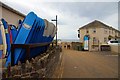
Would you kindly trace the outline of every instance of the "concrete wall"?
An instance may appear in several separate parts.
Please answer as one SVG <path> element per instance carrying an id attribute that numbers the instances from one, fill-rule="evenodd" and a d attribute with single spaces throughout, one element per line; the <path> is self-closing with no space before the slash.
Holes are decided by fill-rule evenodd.
<path id="1" fill-rule="evenodd" d="M 107 34 L 103 35 L 104 32 L 104 28 L 99 28 L 101 27 L 97 28 L 96 29 L 96 33 L 93 33 L 93 28 L 88 28 L 89 32 L 90 33 L 86 33 L 87 30 L 85 29 L 80 29 L 80 42 L 84 42 L 84 37 L 85 35 L 89 35 L 90 39 L 89 40 L 89 51 L 94 51 L 99 50 L 97 49 L 101 47 L 99 47 L 96 49 L 97 48 L 92 48 L 93 42 L 93 37 L 96 37 L 97 40 L 95 45 L 99 45 L 104 44 L 104 37 L 107 37 L 107 39 L 109 35 Z M 98 42 L 99 39 L 99 44 Z"/>
<path id="2" fill-rule="evenodd" d="M 120 44 L 119 46 L 117 45 L 111 45 L 110 48 L 111 46 L 111 51 L 116 53 L 120 53 Z"/>
<path id="3" fill-rule="evenodd" d="M 18 26 L 18 22 L 21 18 L 22 21 L 24 18 L 24 17 L 16 13 L 15 13 L 12 11 L 1 6 L 0 7 L 0 15 L 3 15 L 1 16 L 0 17 L 0 19 L 3 18 L 9 23 L 7 24 L 12 24 L 16 26 Z"/>
<path id="4" fill-rule="evenodd" d="M 98 51 L 99 47 L 99 45 L 103 43 L 104 39 L 103 41 L 103 35 L 100 33 L 103 33 L 103 28 L 96 28 L 96 33 L 93 33 L 93 30 L 91 29 L 90 28 L 91 32 L 89 35 L 90 35 L 89 44 L 89 51 Z M 96 37 L 96 42 L 94 44 L 93 41 L 93 37 Z M 97 46 L 93 48 L 92 46 L 94 45 L 98 45 Z M 98 41 L 99 41 L 99 42 L 98 43 Z"/>

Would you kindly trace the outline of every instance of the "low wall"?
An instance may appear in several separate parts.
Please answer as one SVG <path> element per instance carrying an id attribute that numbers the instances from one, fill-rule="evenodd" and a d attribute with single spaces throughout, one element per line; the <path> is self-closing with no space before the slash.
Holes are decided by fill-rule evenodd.
<path id="1" fill-rule="evenodd" d="M 116 53 L 120 53 L 120 45 L 110 45 L 111 49 L 111 51 Z"/>
<path id="2" fill-rule="evenodd" d="M 23 63 L 19 62 L 18 65 L 12 66 L 12 67 L 10 66 L 6 68 L 3 69 L 2 77 L 3 79 L 8 78 L 51 78 L 54 74 L 55 69 L 56 71 L 56 67 L 58 64 L 60 57 L 61 48 L 58 46 L 57 47 L 53 47 L 49 48 L 46 52 L 34 58 L 31 59 L 33 60 L 28 61 L 27 59 L 26 63 Z"/>
<path id="3" fill-rule="evenodd" d="M 79 42 L 72 42 L 71 45 L 72 45 L 72 49 L 75 49 L 77 45 L 78 46 L 83 46 L 83 44 Z"/>

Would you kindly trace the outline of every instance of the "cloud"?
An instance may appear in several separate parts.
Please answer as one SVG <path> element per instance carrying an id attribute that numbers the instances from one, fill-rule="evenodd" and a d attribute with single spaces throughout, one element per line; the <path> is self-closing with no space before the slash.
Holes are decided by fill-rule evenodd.
<path id="1" fill-rule="evenodd" d="M 22 0 L 20 1 L 25 1 L 29 3 L 30 2 L 34 3 L 35 2 L 118 2 L 120 0 L 38 0 L 40 1 L 36 0 L 28 0 L 30 1 L 26 0 Z M 9 0 L 4 0 L 7 1 L 11 1 Z M 15 0 L 18 1 L 20 0 Z"/>
<path id="2" fill-rule="evenodd" d="M 118 13 L 115 13 L 111 15 L 104 19 L 103 22 L 105 22 L 105 24 L 109 24 L 108 25 L 113 27 L 117 29 L 118 29 Z"/>
<path id="3" fill-rule="evenodd" d="M 5 0 L 7 1 L 2 1 L 5 3 L 17 10 L 18 10 L 23 13 L 26 14 L 31 11 L 33 11 L 40 17 L 44 19 L 44 18 L 49 20 L 50 21 L 52 20 L 50 19 L 55 19 L 55 16 L 58 15 L 58 38 L 77 38 L 77 30 L 81 27 L 96 19 L 101 21 L 107 24 L 116 28 L 118 27 L 117 14 L 118 16 L 118 0 L 96 0 L 90 0 L 89 2 L 86 0 L 83 1 L 79 0 L 69 0 L 60 1 L 62 0 L 57 0 L 57 3 L 56 0 L 28 0 L 30 1 L 26 0 L 22 1 L 23 0 Z"/>

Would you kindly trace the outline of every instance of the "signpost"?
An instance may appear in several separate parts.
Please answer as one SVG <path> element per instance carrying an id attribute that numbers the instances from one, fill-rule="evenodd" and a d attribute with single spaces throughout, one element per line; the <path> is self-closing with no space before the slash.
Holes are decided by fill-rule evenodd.
<path id="1" fill-rule="evenodd" d="M 52 19 L 51 21 L 56 21 L 56 28 L 57 28 L 57 15 L 56 15 L 56 19 Z M 56 46 L 57 46 L 57 31 L 56 31 Z M 57 30 L 57 29 L 56 30 Z"/>

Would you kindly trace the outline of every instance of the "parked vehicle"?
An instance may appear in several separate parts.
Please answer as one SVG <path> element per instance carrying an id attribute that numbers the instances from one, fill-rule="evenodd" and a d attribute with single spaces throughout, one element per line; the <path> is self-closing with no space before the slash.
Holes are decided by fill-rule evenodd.
<path id="1" fill-rule="evenodd" d="M 110 45 L 120 45 L 120 40 L 111 40 L 107 42 L 109 46 Z"/>

